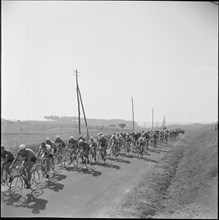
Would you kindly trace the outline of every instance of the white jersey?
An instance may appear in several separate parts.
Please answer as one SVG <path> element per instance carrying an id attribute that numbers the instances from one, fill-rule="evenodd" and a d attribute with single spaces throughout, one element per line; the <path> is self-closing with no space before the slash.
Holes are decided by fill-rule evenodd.
<path id="1" fill-rule="evenodd" d="M 46 148 L 44 150 L 41 145 L 39 148 L 39 151 L 40 149 L 42 153 L 54 154 L 54 151 L 52 147 L 50 146 L 52 145 L 46 144 Z"/>

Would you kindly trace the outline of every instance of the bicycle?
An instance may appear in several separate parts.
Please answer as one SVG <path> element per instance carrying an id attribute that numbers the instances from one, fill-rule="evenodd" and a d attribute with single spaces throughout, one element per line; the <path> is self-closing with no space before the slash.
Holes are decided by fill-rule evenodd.
<path id="1" fill-rule="evenodd" d="M 137 149 L 138 159 L 143 158 L 144 145 L 140 144 L 138 144 L 137 147 L 138 151 Z"/>
<path id="2" fill-rule="evenodd" d="M 88 163 L 89 160 L 87 156 L 85 156 L 83 151 L 79 152 L 78 151 L 77 158 L 77 169 L 79 170 L 84 165 L 87 170 L 88 168 L 89 161 Z"/>
<path id="3" fill-rule="evenodd" d="M 65 155 L 61 152 L 57 151 L 54 155 L 54 163 L 57 167 L 59 165 L 64 166 Z"/>
<path id="4" fill-rule="evenodd" d="M 125 151 L 126 155 L 129 155 L 131 143 L 130 142 L 126 142 L 125 145 Z"/>
<path id="5" fill-rule="evenodd" d="M 119 149 L 117 144 L 113 144 L 110 150 L 110 158 L 111 158 L 115 157 L 113 158 L 116 159 L 118 158 Z"/>
<path id="6" fill-rule="evenodd" d="M 27 187 L 27 172 L 24 174 L 22 171 L 22 166 L 17 166 L 16 169 L 18 172 L 18 174 L 13 177 L 9 187 L 10 196 L 14 199 L 17 199 L 21 194 L 23 190 L 23 187 L 27 188 L 24 186 L 26 185 Z M 32 191 L 36 190 L 38 185 L 40 182 L 40 176 L 39 172 L 35 169 L 31 171 L 31 175 L 30 188 Z"/>
<path id="7" fill-rule="evenodd" d="M 77 167 L 77 156 L 76 151 L 75 153 L 73 149 L 68 149 L 65 151 L 64 162 L 64 167 L 67 168 L 68 168 L 72 163 L 74 167 Z"/>
<path id="8" fill-rule="evenodd" d="M 89 150 L 89 154 L 88 157 L 90 162 L 96 161 L 96 149 L 92 148 Z"/>
<path id="9" fill-rule="evenodd" d="M 105 164 L 106 156 L 107 155 L 104 155 L 103 151 L 105 150 L 102 149 L 97 149 L 97 156 L 96 154 L 97 161 L 99 164 L 102 160 Z"/>
<path id="10" fill-rule="evenodd" d="M 47 174 L 49 179 L 50 179 L 54 176 L 55 172 L 55 166 L 52 162 L 51 158 L 38 158 L 38 159 L 40 162 L 40 164 L 37 164 L 35 168 L 33 169 L 39 172 L 40 176 L 40 182 L 41 182 L 43 177 L 46 177 Z M 49 159 L 50 159 L 49 164 L 48 166 L 50 167 L 49 171 L 45 171 L 47 170 L 46 160 Z"/>

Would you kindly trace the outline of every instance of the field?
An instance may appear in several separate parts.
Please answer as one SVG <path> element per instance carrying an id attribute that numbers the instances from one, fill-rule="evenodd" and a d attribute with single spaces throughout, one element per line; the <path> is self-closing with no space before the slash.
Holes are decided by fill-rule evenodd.
<path id="1" fill-rule="evenodd" d="M 5 147 L 12 150 L 17 148 L 22 142 L 30 147 L 39 146 L 41 142 L 43 142 L 47 136 L 52 140 L 54 140 L 56 135 L 60 135 L 65 141 L 68 141 L 69 137 L 73 135 L 73 136 L 77 138 L 79 134 L 78 129 L 78 125 L 69 123 L 62 124 L 54 122 L 34 121 L 25 122 L 3 123 L 1 126 L 1 144 L 5 145 Z M 97 132 L 101 132 L 106 135 L 111 133 L 119 131 L 124 131 L 119 128 L 112 128 L 108 126 L 89 126 L 89 136 L 96 136 Z M 84 125 L 82 125 L 81 128 L 82 135 L 86 137 L 87 133 L 86 129 Z"/>

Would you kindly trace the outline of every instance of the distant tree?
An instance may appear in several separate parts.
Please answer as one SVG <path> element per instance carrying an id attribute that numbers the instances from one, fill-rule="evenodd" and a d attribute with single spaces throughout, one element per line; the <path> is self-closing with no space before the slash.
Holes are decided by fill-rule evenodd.
<path id="1" fill-rule="evenodd" d="M 120 123 L 119 126 L 120 128 L 124 129 L 126 126 L 126 124 L 124 123 Z"/>
<path id="2" fill-rule="evenodd" d="M 58 121 L 60 120 L 60 117 L 58 116 L 54 116 L 50 115 L 52 116 L 44 116 L 44 118 L 49 120 Z"/>

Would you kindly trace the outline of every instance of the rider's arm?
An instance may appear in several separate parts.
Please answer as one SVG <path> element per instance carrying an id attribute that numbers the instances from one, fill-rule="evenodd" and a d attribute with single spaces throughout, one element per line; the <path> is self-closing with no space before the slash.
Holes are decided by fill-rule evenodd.
<path id="1" fill-rule="evenodd" d="M 36 157 L 38 157 L 42 151 L 42 149 L 39 149 L 37 154 Z"/>
<path id="2" fill-rule="evenodd" d="M 10 167 L 12 168 L 13 166 L 17 161 L 20 155 L 20 152 L 18 152 Z"/>

